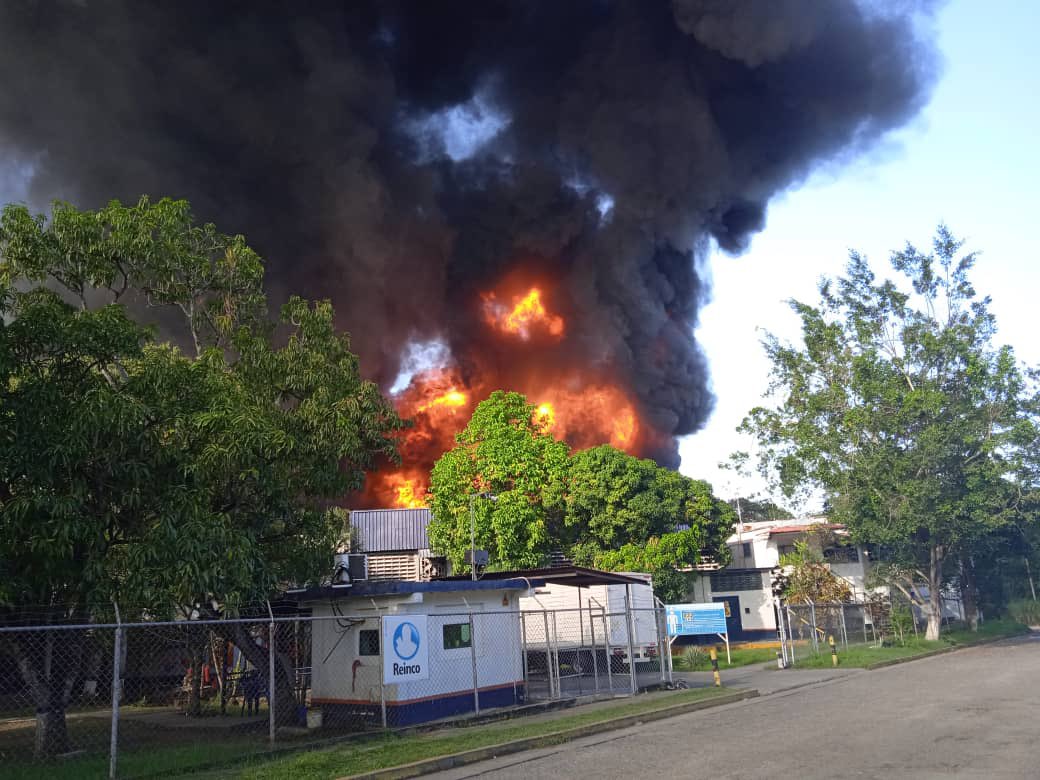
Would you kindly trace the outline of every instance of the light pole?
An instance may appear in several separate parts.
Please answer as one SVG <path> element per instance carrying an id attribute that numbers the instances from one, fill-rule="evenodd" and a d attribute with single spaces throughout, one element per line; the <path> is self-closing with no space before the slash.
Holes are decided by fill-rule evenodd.
<path id="1" fill-rule="evenodd" d="M 489 492 L 477 494 L 469 494 L 469 501 L 470 525 L 471 547 L 470 552 L 471 578 L 474 582 L 478 579 L 477 574 L 475 539 L 475 528 L 474 499 L 478 497 L 487 499 L 495 502 L 498 498 Z"/>

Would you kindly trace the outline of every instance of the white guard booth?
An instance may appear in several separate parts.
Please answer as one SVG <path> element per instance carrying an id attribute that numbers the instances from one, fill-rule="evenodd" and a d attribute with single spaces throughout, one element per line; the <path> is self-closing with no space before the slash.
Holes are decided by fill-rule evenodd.
<path id="1" fill-rule="evenodd" d="M 536 584 L 525 578 L 473 582 L 469 580 L 419 582 L 387 581 L 354 583 L 351 587 L 331 586 L 310 589 L 298 598 L 312 613 L 311 680 L 311 707 L 321 707 L 325 726 L 361 720 L 393 727 L 419 723 L 468 712 L 523 703 L 526 697 L 518 598 Z"/>

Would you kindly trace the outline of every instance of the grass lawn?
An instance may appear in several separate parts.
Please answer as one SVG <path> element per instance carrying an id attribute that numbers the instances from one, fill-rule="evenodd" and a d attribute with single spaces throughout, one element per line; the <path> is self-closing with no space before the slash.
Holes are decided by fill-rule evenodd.
<path id="1" fill-rule="evenodd" d="M 719 668 L 724 669 L 762 663 L 776 663 L 776 648 L 753 648 L 731 647 L 732 664 L 727 664 L 725 648 L 723 645 L 718 652 Z M 673 658 L 673 662 L 675 671 L 711 671 L 711 664 L 707 647 L 702 647 L 703 657 L 698 652 L 696 662 L 691 666 L 687 661 L 683 654 L 678 654 Z"/>
<path id="2" fill-rule="evenodd" d="M 200 742 L 193 745 L 159 747 L 146 750 L 126 750 L 120 752 L 118 763 L 118 778 L 148 777 L 159 773 L 178 772 L 187 768 L 232 760 L 264 748 L 264 744 L 256 739 L 248 742 L 238 741 L 206 743 Z M 0 766 L 0 778 L 17 778 L 21 780 L 84 780 L 90 778 L 107 778 L 109 770 L 109 757 L 107 753 L 45 764 L 17 763 Z"/>
<path id="3" fill-rule="evenodd" d="M 241 780 L 326 780 L 352 774 L 379 769 L 524 738 L 540 736 L 568 729 L 729 693 L 726 689 L 709 688 L 681 691 L 639 698 L 615 705 L 541 719 L 522 719 L 408 735 L 391 734 L 361 743 L 348 744 L 338 747 L 292 754 L 281 758 L 252 763 L 192 777 L 221 778 L 237 778 Z"/>
<path id="4" fill-rule="evenodd" d="M 966 630 L 956 630 L 944 633 L 938 641 L 929 641 L 916 637 L 908 637 L 903 645 L 897 641 L 892 646 L 878 647 L 867 645 L 854 645 L 844 650 L 839 647 L 839 662 L 840 666 L 862 667 L 883 661 L 916 656 L 939 649 L 968 645 L 986 639 L 1012 636 L 1023 633 L 1027 628 L 1011 620 L 993 620 L 981 625 L 977 633 Z M 830 652 L 821 644 L 821 653 L 813 653 L 810 647 L 796 646 L 796 662 L 793 668 L 829 668 L 832 664 Z"/>

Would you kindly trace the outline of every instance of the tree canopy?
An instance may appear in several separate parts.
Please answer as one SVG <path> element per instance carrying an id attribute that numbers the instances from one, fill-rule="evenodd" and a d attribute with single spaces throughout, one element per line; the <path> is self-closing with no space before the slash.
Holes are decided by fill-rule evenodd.
<path id="1" fill-rule="evenodd" d="M 741 427 L 757 436 L 762 467 L 788 496 L 799 490 L 823 489 L 834 519 L 846 524 L 856 541 L 881 544 L 895 562 L 913 571 L 928 587 L 929 637 L 938 637 L 941 588 L 951 578 L 962 579 L 973 547 L 1010 524 L 1028 521 L 1037 490 L 1033 461 L 1038 443 L 1035 374 L 1019 365 L 1010 347 L 994 345 L 996 326 L 987 298 L 979 296 L 968 278 L 977 256 L 960 253 L 961 245 L 944 226 L 939 228 L 930 255 L 909 246 L 892 254 L 892 267 L 903 277 L 904 287 L 891 280 L 878 282 L 866 259 L 853 251 L 844 277 L 821 282 L 819 305 L 791 302 L 802 326 L 802 344 L 791 345 L 769 335 L 764 345 L 772 362 L 771 405 L 754 409 Z"/>
<path id="2" fill-rule="evenodd" d="M 328 504 L 359 485 L 375 453 L 394 454 L 392 433 L 401 423 L 375 386 L 362 380 L 347 337 L 334 331 L 331 305 L 291 299 L 282 310 L 278 335 L 266 321 L 262 263 L 240 238 L 221 235 L 212 225 L 196 226 L 185 201 L 143 201 L 128 207 L 115 202 L 93 213 L 57 203 L 49 220 L 16 206 L 7 207 L 0 217 L 0 281 L 3 285 L 0 380 L 0 549 L 7 603 L 55 604 L 71 612 L 106 606 L 112 599 L 156 611 L 198 602 L 231 604 L 268 597 L 279 583 L 314 577 L 327 566 L 342 523 Z M 155 339 L 156 329 L 138 321 L 148 314 L 186 334 L 187 349 Z"/>
<path id="3" fill-rule="evenodd" d="M 431 543 L 459 567 L 470 544 L 470 510 L 475 514 L 477 548 L 488 550 L 493 566 L 504 568 L 544 565 L 550 553 L 559 551 L 578 564 L 650 573 L 671 583 L 666 595 L 675 600 L 685 595 L 686 580 L 669 575 L 695 565 L 704 549 L 723 561 L 728 551 L 725 544 L 735 516 L 730 508 L 712 495 L 710 486 L 605 445 L 572 454 L 537 422 L 534 408 L 521 394 L 496 392 L 478 406 L 468 426 L 457 437 L 458 444 L 434 466 L 431 483 L 433 519 L 430 528 Z"/>
<path id="4" fill-rule="evenodd" d="M 551 550 L 563 517 L 563 489 L 569 449 L 534 422 L 535 408 L 520 393 L 496 391 L 477 406 L 467 426 L 456 437 L 457 445 L 438 460 L 431 473 L 432 519 L 429 530 L 431 545 L 449 557 L 455 567 L 462 566 L 465 552 L 470 546 L 470 513 L 472 509 L 476 528 L 476 547 L 488 551 L 493 567 L 518 568 L 539 566 Z"/>

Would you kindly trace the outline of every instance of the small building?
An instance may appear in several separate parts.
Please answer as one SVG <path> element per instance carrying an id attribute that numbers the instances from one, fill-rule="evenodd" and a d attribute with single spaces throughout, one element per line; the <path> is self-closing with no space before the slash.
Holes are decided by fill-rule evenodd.
<path id="1" fill-rule="evenodd" d="M 458 580 L 425 582 L 407 581 L 360 581 L 352 584 L 315 587 L 295 595 L 301 606 L 309 607 L 312 615 L 311 706 L 321 708 L 325 727 L 354 726 L 364 723 L 403 726 L 475 711 L 523 703 L 526 697 L 519 609 L 520 597 L 542 583 L 523 578 L 478 581 Z"/>
<path id="2" fill-rule="evenodd" d="M 848 535 L 843 525 L 832 523 L 823 518 L 809 518 L 741 523 L 727 541 L 731 554 L 731 564 L 724 568 L 701 572 L 693 586 L 691 601 L 704 603 L 713 602 L 726 604 L 727 625 L 731 639 L 738 641 L 770 640 L 776 637 L 777 628 L 771 573 L 778 566 L 783 555 L 793 552 L 796 541 L 809 540 L 817 549 L 834 574 L 848 582 L 854 601 L 863 601 L 868 597 L 867 579 L 869 568 L 867 550 L 848 542 Z"/>

